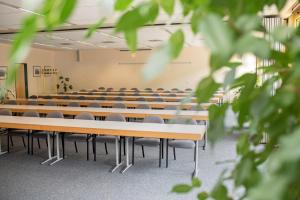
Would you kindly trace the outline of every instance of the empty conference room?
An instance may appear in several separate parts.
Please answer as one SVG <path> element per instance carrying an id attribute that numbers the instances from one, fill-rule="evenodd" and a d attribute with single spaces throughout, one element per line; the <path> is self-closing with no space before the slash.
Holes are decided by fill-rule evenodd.
<path id="1" fill-rule="evenodd" d="M 251 0 L 80 0 L 0 0 L 0 200 L 162 200 L 166 199 L 231 200 L 300 200 L 300 167 L 300 60 L 300 4 L 298 0 Z"/>

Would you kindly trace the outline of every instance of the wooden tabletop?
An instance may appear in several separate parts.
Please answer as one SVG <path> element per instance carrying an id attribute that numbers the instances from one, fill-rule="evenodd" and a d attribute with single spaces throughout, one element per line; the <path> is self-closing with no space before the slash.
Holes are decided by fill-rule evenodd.
<path id="1" fill-rule="evenodd" d="M 168 102 L 174 102 L 187 101 L 196 102 L 196 98 L 194 97 L 187 98 L 185 97 L 175 97 L 157 96 L 121 96 L 103 95 L 71 95 L 55 94 L 51 94 L 49 95 L 45 95 L 55 98 L 61 98 L 65 96 L 69 96 L 71 98 L 77 98 L 80 96 L 82 96 L 86 98 L 87 99 L 91 100 L 95 99 L 94 100 L 100 97 L 105 97 L 106 99 L 113 100 L 117 97 L 120 97 L 124 99 L 122 100 L 127 100 L 132 101 L 136 100 L 139 98 L 143 98 L 147 101 L 154 101 L 158 98 L 160 98 Z M 209 100 L 210 103 L 217 103 L 219 102 L 219 98 L 214 97 Z M 41 97 L 43 96 L 38 96 Z"/>
<path id="2" fill-rule="evenodd" d="M 143 109 L 135 109 L 113 108 L 101 108 L 79 107 L 73 107 L 51 106 L 27 105 L 0 105 L 0 109 L 10 109 L 12 112 L 23 113 L 27 111 L 36 111 L 44 114 L 55 111 L 59 111 L 66 115 L 75 115 L 79 114 L 83 112 L 87 112 L 92 114 L 95 116 L 106 116 L 113 113 L 117 113 L 121 114 L 125 117 L 138 118 L 144 118 L 147 116 L 159 116 L 164 119 L 173 119 L 177 117 L 185 117 L 190 119 L 199 120 L 208 120 L 208 111 L 188 111 L 184 110 L 180 111 L 172 110 L 165 110 Z"/>
<path id="3" fill-rule="evenodd" d="M 152 108 L 157 108 L 162 109 L 168 106 L 177 106 L 179 110 L 180 109 L 190 109 L 194 106 L 197 106 L 197 103 L 191 103 L 171 102 L 160 102 L 132 101 L 124 101 L 104 100 L 83 100 L 63 99 L 44 99 L 38 98 L 40 99 L 16 99 L 17 103 L 20 104 L 26 104 L 31 101 L 36 101 L 41 105 L 45 104 L 49 102 L 53 102 L 57 104 L 58 105 L 67 105 L 71 102 L 76 102 L 78 103 L 82 106 L 87 106 L 92 103 L 97 103 L 101 106 L 111 107 L 115 104 L 118 103 L 122 103 L 126 105 L 126 107 L 135 108 L 140 105 L 148 105 Z M 202 103 L 204 104 L 200 104 L 203 109 L 208 109 L 211 104 L 212 106 L 212 103 Z"/>
<path id="4" fill-rule="evenodd" d="M 42 118 L 25 117 L 9 116 L 0 116 L 0 128 L 14 128 L 21 129 L 38 130 L 49 131 L 66 132 L 88 134 L 114 135 L 117 136 L 142 137 L 156 138 L 177 139 L 200 140 L 202 139 L 205 132 L 205 126 L 201 125 L 191 125 L 169 124 L 140 123 L 136 122 L 116 122 L 108 121 L 86 120 L 64 119 Z"/>

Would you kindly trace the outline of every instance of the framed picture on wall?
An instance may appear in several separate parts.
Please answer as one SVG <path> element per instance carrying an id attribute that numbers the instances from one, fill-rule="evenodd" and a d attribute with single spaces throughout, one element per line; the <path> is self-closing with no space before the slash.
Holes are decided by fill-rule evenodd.
<path id="1" fill-rule="evenodd" d="M 41 66 L 33 66 L 33 77 L 40 77 L 41 75 Z"/>
<path id="2" fill-rule="evenodd" d="M 0 80 L 5 80 L 7 76 L 7 71 L 8 67 L 6 66 L 0 66 Z"/>
<path id="3" fill-rule="evenodd" d="M 44 70 L 43 73 L 45 77 L 51 76 L 52 74 L 52 67 L 50 66 L 44 66 Z"/>

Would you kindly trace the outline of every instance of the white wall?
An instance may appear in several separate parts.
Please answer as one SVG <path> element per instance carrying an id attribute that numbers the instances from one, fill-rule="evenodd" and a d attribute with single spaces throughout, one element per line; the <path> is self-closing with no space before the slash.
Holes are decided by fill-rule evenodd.
<path id="1" fill-rule="evenodd" d="M 123 87 L 129 88 L 134 87 L 142 88 L 149 87 L 156 88 L 160 87 L 167 88 L 173 88 L 175 87 L 183 89 L 189 87 L 194 88 L 197 84 L 201 77 L 207 75 L 209 68 L 208 69 L 209 64 L 208 60 L 209 54 L 208 50 L 204 48 L 186 48 L 178 59 L 168 66 L 164 72 L 157 78 L 150 82 L 145 82 L 142 73 L 143 66 L 147 61 L 153 51 L 138 51 L 134 56 L 129 52 L 110 49 L 96 50 L 84 50 L 80 51 L 80 62 L 77 62 L 76 51 L 60 51 L 55 54 L 55 64 L 59 69 L 61 74 L 70 78 L 75 90 L 82 89 L 88 89 L 97 88 L 101 86 L 118 88 Z"/>

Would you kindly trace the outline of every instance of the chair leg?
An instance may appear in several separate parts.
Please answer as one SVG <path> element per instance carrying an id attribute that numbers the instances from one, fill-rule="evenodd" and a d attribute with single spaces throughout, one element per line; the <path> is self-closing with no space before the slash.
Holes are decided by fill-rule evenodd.
<path id="1" fill-rule="evenodd" d="M 13 148 L 14 145 L 13 140 L 11 135 L 10 137 L 10 141 Z"/>
<path id="2" fill-rule="evenodd" d="M 161 152 L 162 150 L 162 159 L 164 159 L 164 139 L 160 139 L 162 140 L 161 146 L 162 144 Z"/>
<path id="3" fill-rule="evenodd" d="M 32 133 L 30 133 L 31 139 L 31 155 L 33 155 L 33 147 L 34 149 L 33 144 L 33 138 Z"/>
<path id="4" fill-rule="evenodd" d="M 119 163 L 121 163 L 121 158 L 122 154 L 121 151 L 122 151 L 121 148 L 122 150 L 121 146 L 122 148 L 121 141 L 121 136 L 119 139 Z M 116 153 L 117 153 L 117 152 L 116 151 Z"/>
<path id="5" fill-rule="evenodd" d="M 25 140 L 23 136 L 22 135 L 22 140 L 24 148 L 26 148 Z"/>
<path id="6" fill-rule="evenodd" d="M 30 154 L 30 134 L 28 130 L 27 137 L 27 153 Z"/>
<path id="7" fill-rule="evenodd" d="M 107 144 L 108 143 L 104 142 L 106 155 L 108 154 Z"/>
<path id="8" fill-rule="evenodd" d="M 195 141 L 194 154 L 194 161 L 196 161 L 196 149 L 197 151 L 196 147 L 197 143 Z"/>
<path id="9" fill-rule="evenodd" d="M 123 137 L 123 153 L 124 157 L 126 154 L 126 150 L 125 141 L 125 137 Z"/>
<path id="10" fill-rule="evenodd" d="M 142 144 L 142 154 L 143 158 L 145 158 L 144 147 Z"/>
<path id="11" fill-rule="evenodd" d="M 162 152 L 162 139 L 160 139 L 159 150 L 159 169 L 161 166 Z"/>
<path id="12" fill-rule="evenodd" d="M 78 151 L 77 142 L 75 140 L 74 143 L 76 153 L 78 153 Z"/>
<path id="13" fill-rule="evenodd" d="M 87 162 L 89 159 L 89 136 L 88 134 L 86 139 L 87 147 Z"/>
<path id="14" fill-rule="evenodd" d="M 168 150 L 169 145 L 169 141 L 167 138 L 166 143 L 166 168 L 168 168 L 168 155 L 169 151 Z"/>
<path id="15" fill-rule="evenodd" d="M 63 160 L 65 157 L 65 145 L 64 136 L 65 136 L 63 132 L 61 135 L 62 149 L 62 154 Z"/>
<path id="16" fill-rule="evenodd" d="M 52 156 L 54 156 L 54 154 L 55 148 L 54 150 L 55 146 L 55 134 L 53 131 L 52 138 Z"/>
<path id="17" fill-rule="evenodd" d="M 96 135 L 93 135 L 93 149 L 94 157 L 94 161 L 96 161 Z"/>
<path id="18" fill-rule="evenodd" d="M 39 138 L 37 138 L 38 148 L 41 149 L 40 142 Z"/>
<path id="19" fill-rule="evenodd" d="M 135 149 L 134 151 L 135 143 L 135 139 L 133 136 L 132 141 L 132 165 L 134 165 L 134 153 Z"/>
<path id="20" fill-rule="evenodd" d="M 10 138 L 8 137 L 10 137 L 8 133 L 7 136 L 7 151 L 9 154 L 10 150 L 10 143 L 9 145 L 10 141 Z"/>
<path id="21" fill-rule="evenodd" d="M 176 160 L 176 154 L 175 147 L 173 147 L 173 152 L 174 160 Z"/>

